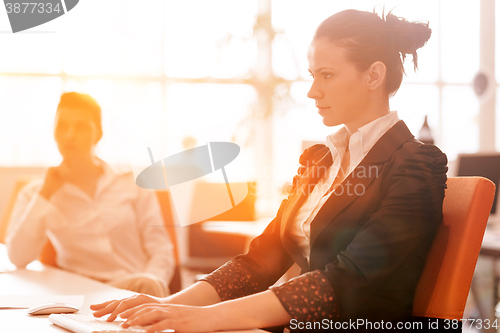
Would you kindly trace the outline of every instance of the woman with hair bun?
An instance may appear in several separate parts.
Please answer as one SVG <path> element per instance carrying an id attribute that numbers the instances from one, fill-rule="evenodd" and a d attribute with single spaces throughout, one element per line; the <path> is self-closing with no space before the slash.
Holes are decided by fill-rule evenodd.
<path id="1" fill-rule="evenodd" d="M 304 151 L 299 161 L 301 165 L 290 195 L 281 205 L 276 216 L 263 233 L 252 241 L 248 253 L 237 257 L 184 291 L 163 299 L 153 298 L 141 295 L 91 306 L 98 317 L 111 313 L 109 320 L 114 320 L 117 315 L 127 319 L 124 325 L 152 325 L 147 332 L 169 328 L 184 332 L 242 329 L 287 325 L 289 329 L 318 328 L 330 330 L 356 320 L 394 322 L 410 320 L 414 293 L 430 246 L 442 218 L 442 207 L 446 180 L 447 158 L 436 146 L 424 144 L 414 138 L 403 121 L 389 107 L 389 97 L 398 91 L 404 73 L 403 62 L 407 54 L 411 54 L 417 69 L 417 50 L 425 44 L 432 33 L 427 24 L 409 22 L 390 13 L 381 17 L 373 13 L 347 9 L 326 19 L 317 29 L 308 52 L 309 68 L 313 81 L 308 97 L 314 99 L 325 126 L 345 125 L 327 138 L 327 145 L 316 145 Z M 301 275 L 277 286 L 272 285 L 296 262 L 302 269 Z"/>

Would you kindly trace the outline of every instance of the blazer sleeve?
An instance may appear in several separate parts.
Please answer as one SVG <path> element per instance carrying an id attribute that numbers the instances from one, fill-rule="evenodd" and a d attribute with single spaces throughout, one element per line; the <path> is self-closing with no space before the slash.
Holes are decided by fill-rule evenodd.
<path id="1" fill-rule="evenodd" d="M 203 279 L 212 284 L 223 301 L 245 296 L 265 290 L 279 279 L 292 265 L 294 261 L 285 249 L 282 244 L 280 236 L 280 229 L 282 216 L 289 199 L 282 201 L 276 216 L 260 236 L 254 239 L 251 243 L 247 254 L 238 256 L 234 260 L 230 261 Z M 319 160 L 329 151 L 327 147 L 321 144 L 317 144 L 305 150 L 299 159 L 300 166 L 298 170 L 298 174 L 293 179 L 293 184 L 289 198 L 297 189 L 299 181 L 306 172 L 307 168 L 313 165 Z"/>
<path id="2" fill-rule="evenodd" d="M 241 255 L 230 261 L 203 279 L 212 284 L 223 301 L 245 296 L 265 290 L 279 279 L 292 265 L 293 261 L 282 245 L 280 238 L 280 224 L 281 216 L 288 200 L 283 200 L 275 218 L 266 228 L 262 234 L 254 239 L 251 243 L 247 254 Z"/>
<path id="3" fill-rule="evenodd" d="M 336 260 L 327 264 L 325 268 L 306 273 L 279 286 L 272 288 L 287 311 L 292 317 L 300 321 L 319 321 L 323 319 L 351 318 L 355 317 L 356 309 L 362 308 L 364 303 L 374 294 L 381 285 L 394 278 L 395 272 L 409 256 L 418 255 L 425 257 L 429 247 L 422 244 L 430 244 L 442 219 L 442 205 L 446 180 L 446 156 L 435 146 L 421 145 L 411 152 L 403 152 L 394 164 L 385 180 L 387 184 L 383 189 L 381 204 L 358 231 L 349 245 L 336 256 Z M 416 281 L 422 269 L 417 268 Z"/>

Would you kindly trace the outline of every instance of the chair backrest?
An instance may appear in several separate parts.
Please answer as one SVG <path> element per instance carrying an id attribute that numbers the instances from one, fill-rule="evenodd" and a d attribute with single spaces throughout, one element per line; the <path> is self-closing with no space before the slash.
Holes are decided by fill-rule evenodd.
<path id="1" fill-rule="evenodd" d="M 155 191 L 162 213 L 165 227 L 171 239 L 174 249 L 175 264 L 174 274 L 170 283 L 169 288 L 172 294 L 181 290 L 182 288 L 182 283 L 180 267 L 179 260 L 179 249 L 176 230 L 175 219 L 174 219 L 171 201 L 170 192 L 165 190 L 159 190 Z"/>
<path id="2" fill-rule="evenodd" d="M 427 258 L 422 275 L 419 281 L 413 303 L 413 316 L 460 320 L 462 317 L 485 230 L 495 193 L 495 185 L 488 179 L 481 177 L 453 177 L 448 179 L 443 206 L 443 222 L 438 230 Z"/>
<path id="3" fill-rule="evenodd" d="M 5 243 L 5 240 L 9 223 L 10 217 L 12 213 L 19 191 L 33 179 L 32 177 L 20 177 L 14 184 L 13 189 L 12 189 L 7 203 L 0 219 L 0 243 Z"/>

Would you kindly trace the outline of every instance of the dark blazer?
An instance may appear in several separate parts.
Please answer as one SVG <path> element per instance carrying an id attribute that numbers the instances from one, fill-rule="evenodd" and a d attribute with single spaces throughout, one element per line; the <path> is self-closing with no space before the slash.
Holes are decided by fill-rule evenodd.
<path id="1" fill-rule="evenodd" d="M 223 299 L 233 298 L 266 289 L 278 280 L 295 261 L 302 269 L 302 275 L 278 287 L 272 289 L 293 318 L 318 321 L 325 318 L 341 321 L 352 319 L 385 320 L 398 320 L 408 318 L 411 314 L 413 296 L 429 248 L 438 226 L 442 220 L 442 208 L 446 179 L 446 156 L 434 145 L 425 145 L 414 138 L 402 120 L 383 135 L 357 167 L 327 200 L 311 223 L 310 244 L 310 263 L 305 259 L 297 247 L 288 236 L 287 230 L 297 210 L 331 161 L 329 149 L 323 145 L 316 145 L 305 152 L 301 158 L 302 166 L 294 180 L 293 190 L 290 196 L 282 202 L 276 217 L 259 237 L 253 240 L 248 253 L 237 258 L 210 275 L 206 280 L 214 285 Z M 234 278 L 235 272 L 244 278 Z"/>

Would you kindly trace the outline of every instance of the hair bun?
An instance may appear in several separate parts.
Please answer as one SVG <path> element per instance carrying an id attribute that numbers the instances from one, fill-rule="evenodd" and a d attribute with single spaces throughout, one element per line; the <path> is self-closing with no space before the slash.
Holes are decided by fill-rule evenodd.
<path id="1" fill-rule="evenodd" d="M 403 62 L 407 54 L 412 54 L 413 58 L 414 68 L 417 69 L 417 49 L 425 45 L 431 34 L 431 30 L 427 23 L 410 22 L 403 18 L 398 17 L 389 12 L 385 15 L 378 15 L 375 11 L 371 12 L 349 9 L 335 13 L 326 19 L 318 26 L 313 39 L 315 41 L 325 39 L 346 50 L 348 60 L 354 63 L 359 70 L 363 71 L 369 68 L 375 61 L 382 61 L 386 67 L 385 89 L 390 97 L 396 92 L 400 86 L 405 72 Z"/>
<path id="2" fill-rule="evenodd" d="M 417 69 L 417 55 L 416 50 L 424 46 L 430 37 L 432 31 L 429 27 L 429 23 L 415 22 L 410 22 L 403 18 L 398 17 L 389 12 L 385 17 L 385 21 L 389 29 L 391 35 L 394 48 L 400 52 L 404 61 L 406 54 L 412 54 L 413 58 L 414 68 Z"/>

